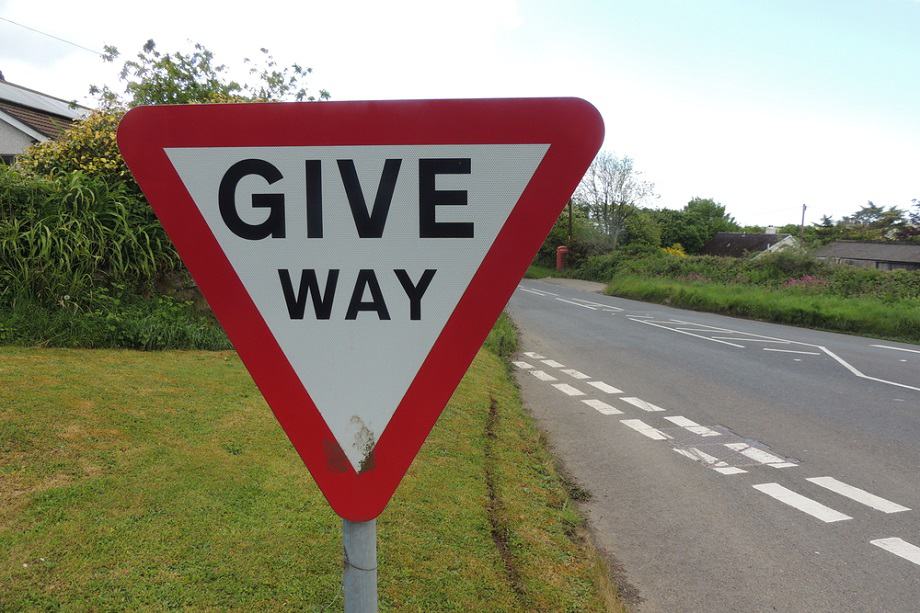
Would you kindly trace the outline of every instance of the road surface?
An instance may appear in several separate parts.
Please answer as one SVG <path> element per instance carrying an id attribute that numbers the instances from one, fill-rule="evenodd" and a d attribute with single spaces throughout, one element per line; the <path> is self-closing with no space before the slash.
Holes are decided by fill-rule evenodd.
<path id="1" fill-rule="evenodd" d="M 525 403 L 531 409 L 568 471 L 593 495 L 584 507 L 601 548 L 614 557 L 640 598 L 639 611 L 920 611 L 920 346 L 803 329 L 695 312 L 600 295 L 588 282 L 523 280 L 507 308 L 522 332 L 521 353 L 514 359 Z"/>

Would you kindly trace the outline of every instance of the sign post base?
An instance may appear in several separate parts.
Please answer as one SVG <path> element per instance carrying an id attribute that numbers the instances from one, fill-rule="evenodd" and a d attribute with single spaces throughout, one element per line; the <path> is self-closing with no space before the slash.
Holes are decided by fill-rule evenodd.
<path id="1" fill-rule="evenodd" d="M 374 613 L 378 612 L 377 587 L 376 524 L 376 519 L 364 522 L 353 522 L 343 519 L 343 542 L 344 564 L 343 584 L 344 590 L 344 613 Z"/>

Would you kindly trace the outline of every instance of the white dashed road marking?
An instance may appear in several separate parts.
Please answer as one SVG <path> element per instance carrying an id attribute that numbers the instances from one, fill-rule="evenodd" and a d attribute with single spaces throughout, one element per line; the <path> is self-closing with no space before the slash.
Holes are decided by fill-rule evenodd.
<path id="1" fill-rule="evenodd" d="M 619 394 L 623 391 L 615 387 L 611 386 L 606 383 L 602 381 L 590 381 L 586 383 L 602 392 L 610 394 Z"/>
<path id="2" fill-rule="evenodd" d="M 713 467 L 713 470 L 722 474 L 729 475 L 745 473 L 748 471 L 736 467 L 728 466 L 726 467 Z"/>
<path id="3" fill-rule="evenodd" d="M 622 414 L 622 412 L 614 407 L 600 400 L 594 399 L 586 399 L 581 402 L 593 408 L 603 415 L 613 415 Z"/>
<path id="4" fill-rule="evenodd" d="M 573 369 L 566 369 L 561 371 L 564 373 L 576 379 L 580 380 L 589 379 L 589 376 L 577 370 Z"/>
<path id="5" fill-rule="evenodd" d="M 565 366 L 565 365 L 551 359 L 543 359 L 542 363 L 553 368 L 561 368 Z"/>
<path id="6" fill-rule="evenodd" d="M 621 400 L 648 412 L 660 412 L 665 411 L 665 409 L 636 397 L 625 397 Z"/>
<path id="7" fill-rule="evenodd" d="M 759 463 L 768 465 L 775 468 L 780 468 L 795 467 L 797 464 L 785 461 L 784 459 L 758 448 L 752 447 L 745 443 L 727 443 L 725 446 L 740 453 L 745 456 Z"/>
<path id="8" fill-rule="evenodd" d="M 920 548 L 908 542 L 896 537 L 872 540 L 870 543 L 887 551 L 916 564 L 920 566 Z"/>
<path id="9" fill-rule="evenodd" d="M 546 357 L 542 355 L 535 352 L 525 352 L 523 355 L 530 358 L 535 359 L 543 359 Z"/>
<path id="10" fill-rule="evenodd" d="M 730 466 L 725 462 L 695 447 L 686 449 L 680 448 L 674 448 L 674 451 L 695 461 L 701 462 L 708 467 L 722 474 L 728 475 L 746 473 L 747 471 L 739 468 Z"/>
<path id="11" fill-rule="evenodd" d="M 909 508 L 877 496 L 859 488 L 849 485 L 831 477 L 819 477 L 815 478 L 808 478 L 807 481 L 814 483 L 829 490 L 860 503 L 885 513 L 896 513 L 910 510 Z"/>
<path id="12" fill-rule="evenodd" d="M 522 361 L 514 361 L 511 363 L 517 367 L 517 368 L 522 369 L 530 369 L 534 367 L 530 364 L 526 362 Z"/>
<path id="13" fill-rule="evenodd" d="M 698 424 L 682 416 L 665 416 L 664 419 L 689 431 L 704 437 L 720 436 L 721 434 L 707 427 Z M 623 400 L 628 400 L 624 398 Z"/>
<path id="14" fill-rule="evenodd" d="M 848 520 L 852 518 L 820 503 L 786 488 L 777 483 L 765 483 L 752 486 L 753 488 L 766 494 L 775 499 L 827 523 Z"/>
<path id="15" fill-rule="evenodd" d="M 556 381 L 557 379 L 551 375 L 541 370 L 533 370 L 528 372 L 532 373 L 531 374 L 541 381 L 549 382 L 550 381 Z"/>
<path id="16" fill-rule="evenodd" d="M 586 394 L 570 385 L 565 383 L 559 383 L 557 384 L 553 384 L 553 387 L 569 396 L 582 396 Z"/>
<path id="17" fill-rule="evenodd" d="M 647 437 L 654 440 L 667 440 L 673 438 L 668 435 L 652 427 L 640 420 L 636 419 L 629 419 L 627 420 L 621 420 L 621 423 Z"/>

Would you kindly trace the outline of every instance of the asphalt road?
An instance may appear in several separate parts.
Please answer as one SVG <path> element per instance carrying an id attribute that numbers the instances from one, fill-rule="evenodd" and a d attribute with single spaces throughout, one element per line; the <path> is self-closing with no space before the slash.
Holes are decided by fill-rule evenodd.
<path id="1" fill-rule="evenodd" d="M 600 287 L 581 282 L 523 281 L 507 307 L 522 333 L 522 348 L 516 363 L 523 396 L 569 472 L 593 495 L 584 507 L 599 544 L 625 572 L 624 578 L 639 596 L 639 611 L 920 611 L 920 346 L 816 331 L 670 308 L 592 293 Z"/>

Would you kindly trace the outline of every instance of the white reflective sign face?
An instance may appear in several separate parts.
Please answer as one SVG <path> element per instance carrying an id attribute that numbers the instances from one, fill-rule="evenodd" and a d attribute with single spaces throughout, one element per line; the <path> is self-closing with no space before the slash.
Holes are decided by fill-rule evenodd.
<path id="1" fill-rule="evenodd" d="M 279 345 L 355 469 L 377 441 L 549 146 L 521 145 L 204 148 L 167 148 L 167 155 Z"/>

